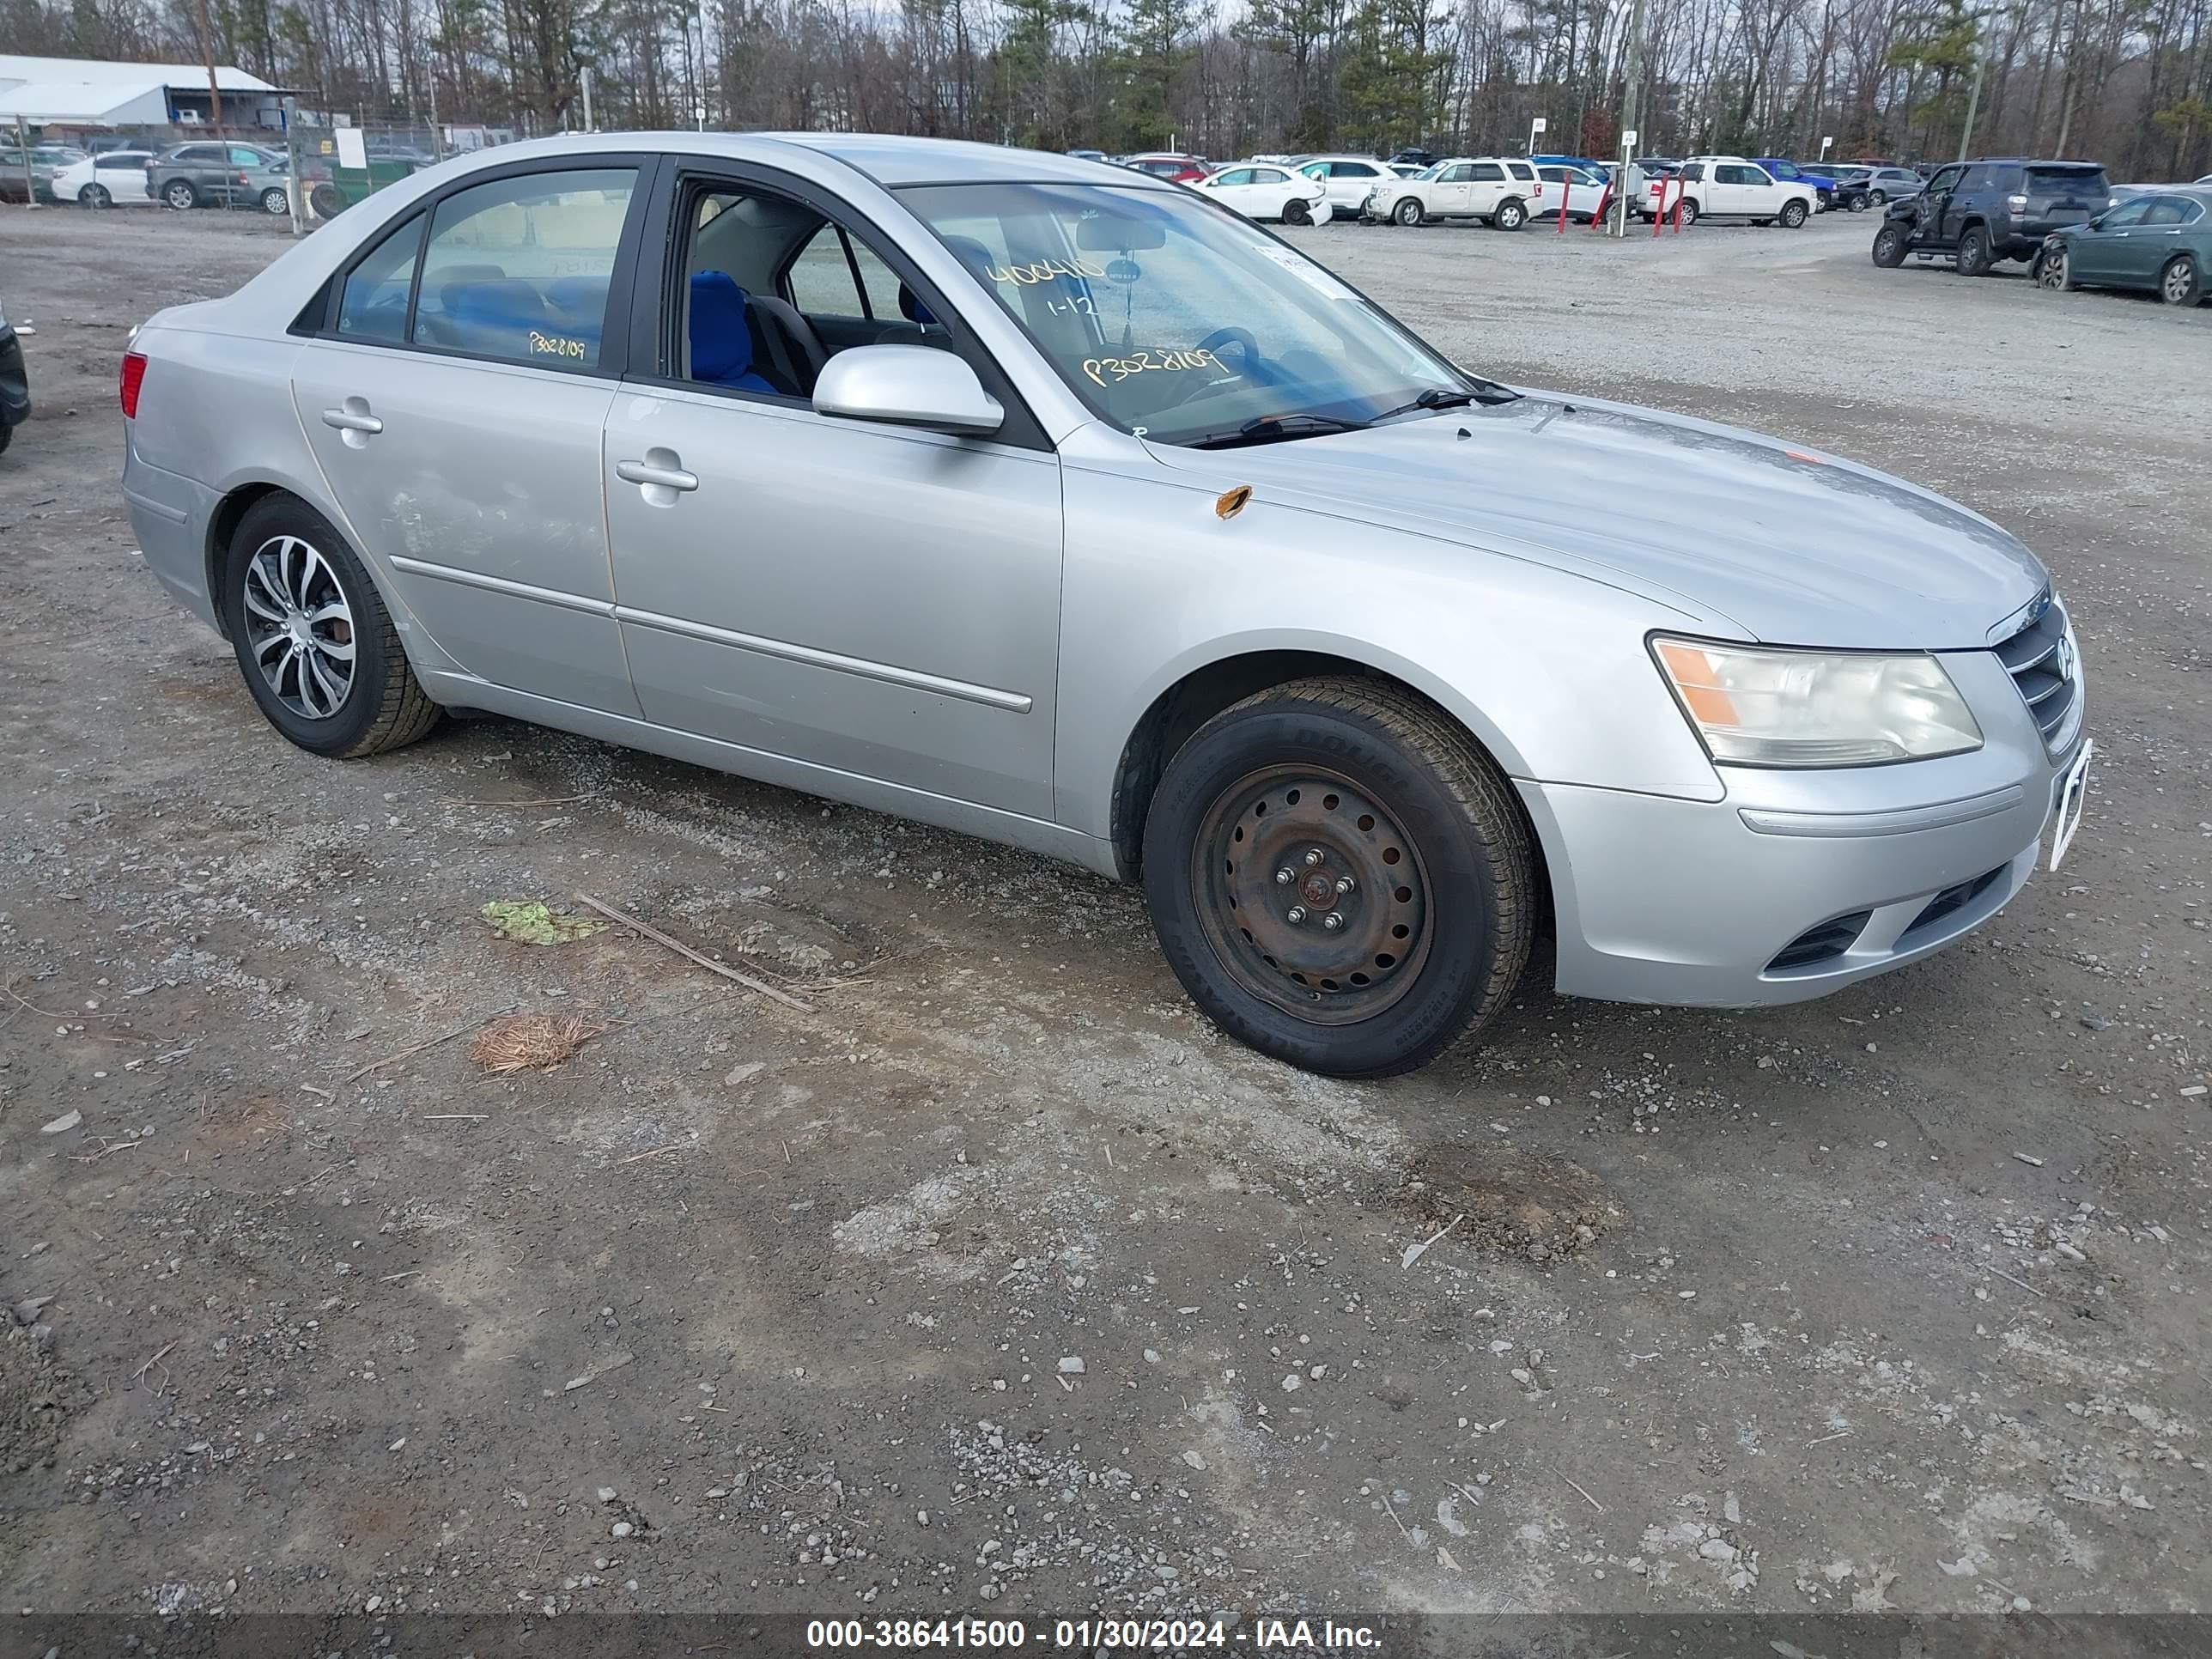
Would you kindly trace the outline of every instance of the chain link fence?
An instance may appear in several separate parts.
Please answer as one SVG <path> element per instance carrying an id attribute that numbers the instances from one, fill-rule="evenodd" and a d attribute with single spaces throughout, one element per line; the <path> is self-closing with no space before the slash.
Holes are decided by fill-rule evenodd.
<path id="1" fill-rule="evenodd" d="M 515 140 L 512 129 L 477 125 L 358 122 L 340 114 L 271 108 L 272 119 L 248 122 L 154 124 L 84 131 L 44 131 L 0 133 L 0 201 L 101 208 L 160 204 L 173 209 L 226 208 L 289 217 L 303 231 L 337 216 L 375 192 L 454 155 L 470 154 Z"/>

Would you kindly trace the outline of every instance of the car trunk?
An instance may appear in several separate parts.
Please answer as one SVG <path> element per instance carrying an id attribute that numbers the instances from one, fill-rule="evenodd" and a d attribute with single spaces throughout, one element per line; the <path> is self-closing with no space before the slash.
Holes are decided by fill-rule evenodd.
<path id="1" fill-rule="evenodd" d="M 2038 235 L 2059 227 L 2081 223 L 2105 210 L 2111 191 L 2103 169 L 2092 166 L 2044 166 L 2027 167 L 2022 187 L 2027 204 L 2020 217 L 2023 232 Z"/>

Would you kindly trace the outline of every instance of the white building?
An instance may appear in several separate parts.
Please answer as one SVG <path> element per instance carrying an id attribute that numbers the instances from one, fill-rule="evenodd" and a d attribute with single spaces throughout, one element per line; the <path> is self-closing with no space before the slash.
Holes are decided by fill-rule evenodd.
<path id="1" fill-rule="evenodd" d="M 198 64 L 125 63 L 0 54 L 0 131 L 12 131 L 19 121 L 49 132 L 125 128 L 208 125 L 215 115 L 208 70 Z M 283 126 L 282 89 L 234 67 L 218 65 L 214 76 L 222 94 L 222 124 L 228 132 Z"/>

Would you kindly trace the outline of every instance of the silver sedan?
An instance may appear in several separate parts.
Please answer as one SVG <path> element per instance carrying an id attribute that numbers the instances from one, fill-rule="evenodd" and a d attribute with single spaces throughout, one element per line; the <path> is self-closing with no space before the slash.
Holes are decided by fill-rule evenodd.
<path id="1" fill-rule="evenodd" d="M 1169 963 L 1203 1012 L 1240 1041 L 1303 1067 L 1351 1077 L 1410 1070 L 1496 1016 L 1539 950 L 1562 994 L 1719 1006 L 1812 997 L 1927 954 L 1991 916 L 2077 825 L 2088 745 L 2075 636 L 2036 557 L 1996 525 L 1908 483 L 1783 441 L 1601 400 L 1511 389 L 1452 363 L 1317 263 L 1199 192 L 1040 153 L 880 137 L 672 135 L 529 142 L 382 191 L 228 296 L 159 313 L 124 360 L 125 495 L 149 568 L 186 608 L 227 638 L 261 712 L 292 743 L 334 758 L 372 755 L 422 738 L 449 706 L 494 711 L 1003 841 L 1143 884 Z"/>

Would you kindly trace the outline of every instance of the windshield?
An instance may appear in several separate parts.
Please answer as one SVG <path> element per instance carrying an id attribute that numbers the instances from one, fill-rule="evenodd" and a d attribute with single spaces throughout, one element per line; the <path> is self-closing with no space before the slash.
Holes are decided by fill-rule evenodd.
<path id="1" fill-rule="evenodd" d="M 910 186 L 899 192 L 906 204 L 972 270 L 1073 392 L 1097 415 L 1125 430 L 1167 444 L 1222 442 L 1264 426 L 1269 439 L 1361 424 L 1442 395 L 1459 402 L 1508 394 L 1457 369 L 1316 264 L 1203 198 L 1178 191 L 1081 185 L 998 183 Z"/>

